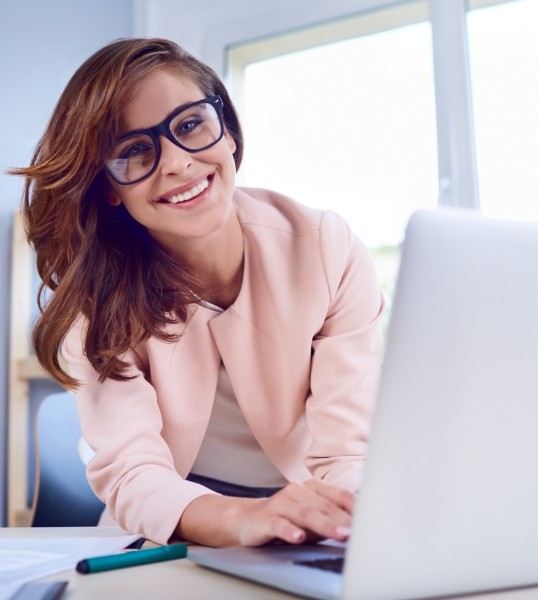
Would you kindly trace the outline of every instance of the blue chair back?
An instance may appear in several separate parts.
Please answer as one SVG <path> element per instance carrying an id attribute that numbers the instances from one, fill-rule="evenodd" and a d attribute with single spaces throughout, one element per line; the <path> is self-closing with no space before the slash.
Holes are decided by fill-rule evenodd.
<path id="1" fill-rule="evenodd" d="M 40 404 L 36 418 L 35 442 L 36 448 L 36 481 L 33 508 L 32 527 L 83 526 L 95 526 L 105 505 L 95 496 L 86 479 L 84 459 L 92 452 L 82 438 L 74 396 L 67 391 L 48 395 Z"/>

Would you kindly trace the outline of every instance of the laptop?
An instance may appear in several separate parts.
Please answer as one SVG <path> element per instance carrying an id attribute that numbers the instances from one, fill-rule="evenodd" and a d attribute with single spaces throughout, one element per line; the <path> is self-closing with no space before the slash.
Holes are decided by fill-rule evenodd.
<path id="1" fill-rule="evenodd" d="M 334 542 L 305 547 L 278 545 L 255 548 L 193 548 L 188 557 L 198 564 L 311 598 L 353 600 L 405 600 L 475 593 L 538 585 L 538 223 L 495 220 L 463 208 L 416 212 L 408 222 L 389 326 L 386 348 L 363 485 L 357 497 L 348 547 Z M 310 562 L 318 558 L 322 567 L 343 561 L 342 574 L 316 568 Z"/>

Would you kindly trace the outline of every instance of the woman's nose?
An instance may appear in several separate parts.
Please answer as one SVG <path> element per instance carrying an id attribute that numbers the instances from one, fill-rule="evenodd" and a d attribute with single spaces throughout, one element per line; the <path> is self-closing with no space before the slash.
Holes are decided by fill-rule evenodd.
<path id="1" fill-rule="evenodd" d="M 160 139 L 161 149 L 161 153 L 159 165 L 159 169 L 162 175 L 182 174 L 191 166 L 193 159 L 192 154 L 181 148 L 162 135 Z"/>

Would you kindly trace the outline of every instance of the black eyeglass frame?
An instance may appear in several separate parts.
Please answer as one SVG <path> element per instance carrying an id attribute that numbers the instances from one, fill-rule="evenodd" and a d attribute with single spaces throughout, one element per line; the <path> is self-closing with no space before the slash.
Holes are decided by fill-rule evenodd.
<path id="1" fill-rule="evenodd" d="M 177 146 L 190 153 L 195 153 L 203 151 L 217 144 L 224 137 L 223 100 L 219 95 L 214 95 L 192 103 L 178 107 L 174 112 L 167 117 L 160 123 L 152 127 L 133 131 L 117 139 L 115 143 L 120 143 L 132 137 L 136 137 L 142 135 L 146 135 L 151 138 L 155 149 L 155 157 L 154 164 L 148 173 L 132 181 L 127 182 L 119 180 L 105 162 L 104 167 L 107 172 L 114 181 L 121 185 L 131 185 L 140 182 L 153 174 L 159 164 L 161 156 L 161 145 L 159 140 L 160 136 L 164 136 Z M 217 139 L 202 148 L 194 149 L 189 148 L 179 142 L 172 133 L 170 129 L 170 124 L 180 113 L 193 107 L 204 103 L 208 103 L 215 109 L 221 128 L 221 132 Z"/>

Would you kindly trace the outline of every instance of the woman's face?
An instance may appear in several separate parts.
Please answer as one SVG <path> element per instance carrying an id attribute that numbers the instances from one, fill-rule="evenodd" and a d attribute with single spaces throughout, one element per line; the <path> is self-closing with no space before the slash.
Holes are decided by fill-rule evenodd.
<path id="1" fill-rule="evenodd" d="M 159 164 L 150 176 L 135 184 L 121 185 L 109 178 L 112 189 L 110 202 L 115 205 L 122 203 L 133 218 L 148 229 L 151 235 L 166 248 L 173 251 L 188 247 L 189 241 L 198 240 L 226 229 L 232 212 L 231 202 L 235 181 L 236 170 L 233 156 L 236 146 L 230 134 L 225 131 L 224 137 L 212 147 L 195 153 L 185 151 L 163 136 L 159 138 L 161 153 Z M 204 95 L 196 84 L 169 71 L 159 70 L 148 76 L 137 93 L 126 106 L 122 113 L 120 121 L 120 137 L 134 130 L 151 127 L 161 122 L 180 106 L 203 99 Z"/>

